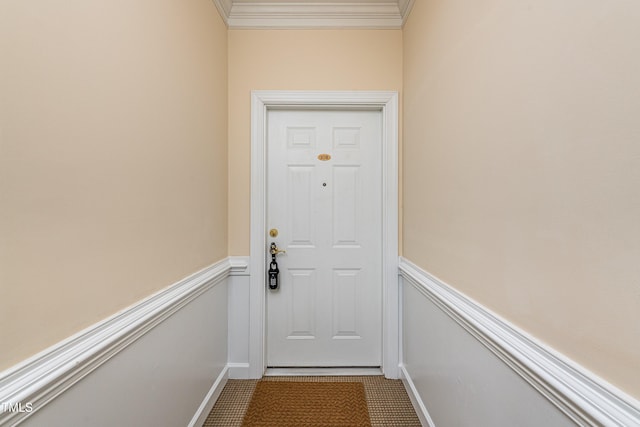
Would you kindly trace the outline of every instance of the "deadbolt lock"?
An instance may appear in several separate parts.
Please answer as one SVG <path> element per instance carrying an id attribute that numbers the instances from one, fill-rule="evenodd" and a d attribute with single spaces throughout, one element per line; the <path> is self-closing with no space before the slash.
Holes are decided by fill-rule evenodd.
<path id="1" fill-rule="evenodd" d="M 269 235 L 273 238 L 277 237 L 278 235 L 278 230 L 274 228 L 269 231 Z"/>

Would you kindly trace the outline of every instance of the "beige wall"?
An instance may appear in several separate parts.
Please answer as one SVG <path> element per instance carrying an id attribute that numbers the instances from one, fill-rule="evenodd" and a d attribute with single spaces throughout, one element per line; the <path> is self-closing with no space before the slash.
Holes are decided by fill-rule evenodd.
<path id="1" fill-rule="evenodd" d="M 400 91 L 402 86 L 402 34 L 400 30 L 229 30 L 229 231 L 230 255 L 249 255 L 250 240 L 250 91 L 255 90 L 391 90 Z"/>
<path id="2" fill-rule="evenodd" d="M 640 2 L 565 1 L 543 0 L 539 2 L 435 0 L 417 2 L 404 32 L 404 256 L 634 396 L 640 396 L 640 162 Z"/>
<path id="3" fill-rule="evenodd" d="M 227 32 L 211 0 L 62 1 L 6 0 L 0 2 L 0 326 L 0 369 L 5 368 L 220 259 L 227 255 L 227 145 Z"/>

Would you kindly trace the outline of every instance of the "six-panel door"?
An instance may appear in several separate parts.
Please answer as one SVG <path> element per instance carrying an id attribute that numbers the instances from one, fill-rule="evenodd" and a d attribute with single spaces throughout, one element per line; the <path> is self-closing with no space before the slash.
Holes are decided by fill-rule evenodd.
<path id="1" fill-rule="evenodd" d="M 268 115 L 267 158 L 267 228 L 278 230 L 278 237 L 267 239 L 287 251 L 277 257 L 280 270 L 280 288 L 275 291 L 267 291 L 267 365 L 273 367 L 381 366 L 382 238 L 382 177 L 381 170 L 382 112 L 376 111 L 269 110 Z M 265 263 L 268 255 L 265 247 Z"/>

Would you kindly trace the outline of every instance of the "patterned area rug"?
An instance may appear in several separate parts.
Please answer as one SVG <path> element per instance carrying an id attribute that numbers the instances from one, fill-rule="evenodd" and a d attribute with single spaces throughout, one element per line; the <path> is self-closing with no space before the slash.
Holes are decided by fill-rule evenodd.
<path id="1" fill-rule="evenodd" d="M 347 427 L 370 427 L 371 423 L 369 418 L 364 386 L 359 382 L 303 382 L 281 381 L 258 381 L 256 388 L 243 421 L 242 427 L 297 427 L 301 426 L 326 427 L 334 426 Z"/>
<path id="2" fill-rule="evenodd" d="M 373 427 L 422 427 L 403 385 L 400 380 L 390 380 L 380 376 L 267 376 L 260 380 L 244 380 L 232 379 L 228 380 L 223 391 L 202 427 L 241 427 L 245 415 L 257 384 L 262 381 L 291 382 L 358 382 L 363 384 L 365 391 L 370 420 Z"/>

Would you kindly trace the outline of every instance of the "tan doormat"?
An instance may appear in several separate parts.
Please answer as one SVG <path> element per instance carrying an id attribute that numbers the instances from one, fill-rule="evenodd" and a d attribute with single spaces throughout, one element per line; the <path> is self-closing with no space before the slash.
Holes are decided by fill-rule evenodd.
<path id="1" fill-rule="evenodd" d="M 243 427 L 264 427 L 268 426 L 289 427 L 298 427 L 302 426 L 315 427 L 371 427 L 363 384 L 354 382 L 295 382 L 259 381 L 254 392 L 242 424 Z"/>

